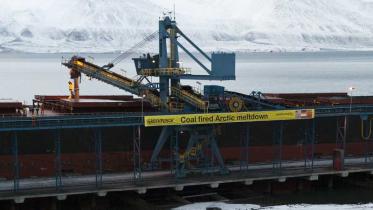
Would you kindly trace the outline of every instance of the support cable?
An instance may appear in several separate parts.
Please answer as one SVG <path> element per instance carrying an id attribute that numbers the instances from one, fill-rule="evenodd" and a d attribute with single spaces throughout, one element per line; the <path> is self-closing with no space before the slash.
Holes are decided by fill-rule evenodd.
<path id="1" fill-rule="evenodd" d="M 111 62 L 106 65 L 102 66 L 104 67 L 102 68 L 109 69 L 113 67 L 117 64 L 123 60 L 127 58 L 131 55 L 137 50 L 141 47 L 145 45 L 146 43 L 151 41 L 158 37 L 159 32 L 157 31 L 154 32 L 147 36 L 142 40 L 134 45 L 124 52 L 122 53 L 111 61 Z"/>

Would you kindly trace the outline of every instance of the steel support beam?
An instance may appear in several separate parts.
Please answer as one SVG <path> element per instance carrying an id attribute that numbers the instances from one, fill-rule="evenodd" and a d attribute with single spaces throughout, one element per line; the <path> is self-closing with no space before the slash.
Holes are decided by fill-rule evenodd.
<path id="1" fill-rule="evenodd" d="M 372 154 L 372 139 L 365 139 L 364 142 L 365 146 L 364 147 L 364 160 L 365 164 L 371 164 L 373 159 Z"/>
<path id="2" fill-rule="evenodd" d="M 369 119 L 369 116 L 365 115 L 362 115 L 360 116 L 361 120 L 361 135 L 365 145 L 364 148 L 364 160 L 365 164 L 371 164 L 373 159 L 372 154 L 372 143 L 373 139 L 371 137 L 372 123 L 372 119 Z"/>
<path id="3" fill-rule="evenodd" d="M 341 164 L 343 169 L 344 166 L 346 153 L 345 155 L 345 153 L 347 133 L 348 123 L 348 117 L 347 115 L 342 118 L 338 118 L 337 120 L 336 139 L 336 149 L 339 149 L 343 151 L 343 156 L 341 160 L 342 164 Z"/>
<path id="4" fill-rule="evenodd" d="M 276 173 L 281 173 L 282 165 L 282 152 L 283 134 L 283 130 L 284 122 L 282 121 L 278 121 L 280 122 L 274 122 L 273 142 L 273 171 Z"/>
<path id="5" fill-rule="evenodd" d="M 178 166 L 179 174 L 176 174 L 180 177 L 184 177 L 186 174 L 185 170 L 186 166 L 186 162 L 192 160 L 190 159 L 194 159 L 191 157 L 191 153 L 193 146 L 197 144 L 197 142 L 196 135 L 194 131 L 191 131 L 190 137 L 188 141 L 187 146 L 185 150 L 184 155 L 182 155 L 183 159 L 181 160 L 180 161 L 179 148 L 179 144 L 180 143 L 176 142 L 173 144 L 175 147 L 174 152 L 178 158 L 178 165 L 175 166 Z M 175 140 L 177 141 L 179 140 L 178 135 L 178 131 L 175 132 Z"/>
<path id="6" fill-rule="evenodd" d="M 61 152 L 61 137 L 60 130 L 56 130 L 54 131 L 55 149 L 55 186 L 57 191 L 60 191 L 62 188 L 62 171 Z"/>
<path id="7" fill-rule="evenodd" d="M 151 159 L 150 161 L 152 166 L 154 166 L 156 161 L 157 161 L 161 150 L 171 134 L 171 132 L 173 128 L 169 126 L 164 126 L 162 129 L 161 133 L 158 139 L 152 154 Z"/>
<path id="8" fill-rule="evenodd" d="M 315 119 L 311 119 L 313 120 L 308 120 L 304 123 L 306 123 L 304 140 L 303 144 L 304 160 L 304 168 L 307 169 L 311 169 L 312 171 L 314 164 L 314 157 L 315 137 Z"/>
<path id="9" fill-rule="evenodd" d="M 220 151 L 217 144 L 214 131 L 212 130 L 209 138 L 211 150 L 213 156 L 216 160 L 219 168 L 219 172 L 222 174 L 227 174 L 229 172 L 227 168 L 225 166 L 223 158 L 221 155 Z"/>
<path id="10" fill-rule="evenodd" d="M 95 158 L 96 162 L 95 167 L 96 165 L 95 178 L 96 188 L 101 188 L 102 186 L 103 179 L 102 160 L 102 132 L 100 128 L 98 128 L 94 130 L 94 134 L 95 150 Z"/>
<path id="11" fill-rule="evenodd" d="M 142 176 L 141 157 L 141 127 L 139 126 L 134 126 L 133 129 L 133 167 L 134 177 L 134 181 L 137 182 L 142 180 Z"/>
<path id="12" fill-rule="evenodd" d="M 211 62 L 211 58 L 202 50 L 191 40 L 177 27 L 176 28 L 178 33 L 184 38 L 199 52 L 209 61 Z"/>
<path id="13" fill-rule="evenodd" d="M 178 46 L 192 58 L 197 64 L 201 67 L 209 74 L 211 74 L 211 70 L 209 69 L 200 61 L 190 52 L 189 53 L 188 49 L 185 48 L 180 42 L 176 41 Z"/>
<path id="14" fill-rule="evenodd" d="M 18 145 L 18 137 L 16 132 L 13 132 L 12 135 L 12 145 L 13 163 L 13 188 L 14 192 L 18 192 L 19 190 L 20 185 L 19 182 L 20 174 L 20 170 L 19 166 L 20 166 L 19 162 Z"/>
<path id="15" fill-rule="evenodd" d="M 241 125 L 240 132 L 240 169 L 241 171 L 246 170 L 246 171 L 248 170 L 249 160 L 249 147 L 250 133 L 250 129 L 249 125 L 245 123 Z"/>
<path id="16" fill-rule="evenodd" d="M 173 130 L 171 136 L 172 154 L 172 158 L 173 162 L 171 162 L 172 168 L 174 168 L 175 178 L 185 177 L 186 173 L 185 172 L 185 157 L 184 155 L 182 159 L 180 156 L 179 143 L 179 135 L 177 130 Z"/>
<path id="17" fill-rule="evenodd" d="M 336 139 L 336 148 L 340 149 L 345 150 L 346 143 L 347 131 L 348 120 L 348 116 L 347 115 L 342 118 L 338 118 L 337 121 Z"/>

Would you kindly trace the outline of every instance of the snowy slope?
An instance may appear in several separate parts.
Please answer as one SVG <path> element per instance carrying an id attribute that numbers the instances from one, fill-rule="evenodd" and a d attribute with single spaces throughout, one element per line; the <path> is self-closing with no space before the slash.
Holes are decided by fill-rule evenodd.
<path id="1" fill-rule="evenodd" d="M 233 1 L 227 0 L 90 0 L 2 0 L 0 10 L 0 50 L 14 50 L 30 52 L 103 52 L 124 50 L 128 48 L 142 37 L 157 30 L 157 21 L 164 11 L 171 10 L 174 1 L 176 5 L 176 18 L 181 28 L 197 43 L 207 50 L 262 51 L 277 50 L 292 51 L 330 49 L 339 50 L 368 50 L 373 49 L 373 0 L 237 0 Z"/>

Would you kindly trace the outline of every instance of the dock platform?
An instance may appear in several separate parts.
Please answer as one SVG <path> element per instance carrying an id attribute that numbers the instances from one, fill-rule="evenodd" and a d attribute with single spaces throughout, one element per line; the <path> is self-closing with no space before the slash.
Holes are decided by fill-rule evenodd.
<path id="1" fill-rule="evenodd" d="M 151 171 L 143 172 L 141 179 L 134 179 L 133 172 L 113 174 L 104 174 L 101 181 L 96 175 L 70 176 L 62 177 L 62 185 L 57 187 L 55 177 L 43 178 L 30 178 L 20 180 L 19 190 L 14 191 L 13 184 L 13 180 L 6 180 L 0 181 L 0 200 L 14 200 L 15 203 L 23 203 L 26 199 L 48 197 L 55 197 L 59 200 L 64 200 L 69 196 L 73 195 L 94 194 L 98 196 L 105 196 L 111 192 L 134 191 L 140 194 L 144 194 L 149 190 L 156 189 L 169 188 L 178 191 L 182 191 L 185 187 L 205 185 L 214 188 L 218 188 L 220 184 L 239 183 L 246 185 L 250 185 L 257 181 L 281 182 L 285 182 L 290 179 L 303 179 L 307 181 L 316 181 L 322 176 L 332 176 L 347 177 L 351 174 L 358 173 L 364 173 L 373 174 L 373 164 L 369 164 L 365 158 L 346 158 L 346 164 L 344 169 L 339 171 L 332 168 L 332 160 L 325 159 L 315 160 L 313 168 L 304 168 L 304 161 L 300 161 L 284 162 L 282 168 L 278 168 L 274 169 L 272 164 L 267 163 L 250 165 L 248 168 L 243 169 L 238 166 L 229 167 L 230 174 L 220 175 L 214 172 L 196 176 L 192 175 L 181 179 L 176 178 L 170 171 Z"/>

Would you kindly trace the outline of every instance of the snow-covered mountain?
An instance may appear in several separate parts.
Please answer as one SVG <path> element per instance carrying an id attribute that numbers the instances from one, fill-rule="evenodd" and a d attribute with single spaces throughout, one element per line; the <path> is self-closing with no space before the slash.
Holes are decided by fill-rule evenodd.
<path id="1" fill-rule="evenodd" d="M 104 52 L 125 50 L 145 36 L 157 30 L 157 22 L 162 13 L 171 10 L 175 2 L 176 8 L 176 16 L 179 26 L 197 43 L 206 50 L 263 51 L 273 50 L 278 51 L 282 50 L 291 51 L 332 49 L 337 50 L 373 50 L 373 0 L 233 0 L 85 0 L 1 0 L 0 13 L 0 51 L 13 50 L 31 52 Z M 148 48 L 157 46 L 154 44 Z"/>

